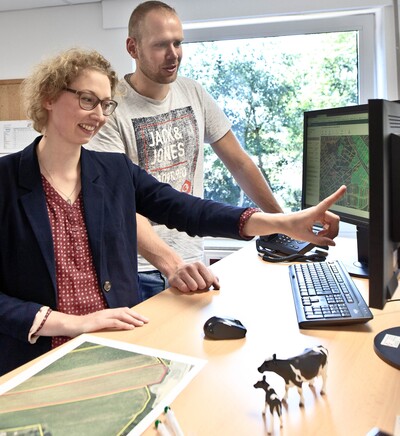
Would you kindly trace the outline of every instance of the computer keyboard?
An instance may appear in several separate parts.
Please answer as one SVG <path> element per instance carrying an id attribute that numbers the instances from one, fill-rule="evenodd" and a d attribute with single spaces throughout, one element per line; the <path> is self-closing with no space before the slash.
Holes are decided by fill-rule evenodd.
<path id="1" fill-rule="evenodd" d="M 364 323 L 374 318 L 363 298 L 344 266 L 339 260 L 320 262 L 289 265 L 289 272 L 299 328 L 314 328 L 324 326 L 329 326 L 360 323 Z"/>

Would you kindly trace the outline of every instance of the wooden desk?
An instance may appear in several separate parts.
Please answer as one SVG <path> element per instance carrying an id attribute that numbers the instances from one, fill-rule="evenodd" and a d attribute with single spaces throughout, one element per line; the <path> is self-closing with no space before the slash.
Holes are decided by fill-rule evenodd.
<path id="1" fill-rule="evenodd" d="M 267 435 L 267 423 L 261 412 L 264 405 L 264 392 L 252 385 L 263 377 L 256 368 L 275 352 L 279 358 L 298 354 L 306 347 L 322 344 L 329 350 L 327 392 L 324 396 L 306 386 L 304 390 L 305 408 L 300 408 L 296 389 L 290 389 L 288 405 L 283 408 L 284 435 L 364 435 L 374 426 L 393 434 L 396 415 L 400 415 L 400 372 L 382 361 L 373 350 L 373 337 L 382 330 L 400 324 L 400 302 L 389 303 L 383 311 L 373 310 L 375 318 L 367 324 L 343 328 L 319 330 L 299 330 L 293 304 L 287 265 L 269 264 L 262 261 L 257 255 L 253 240 L 245 248 L 213 265 L 213 269 L 220 278 L 222 290 L 199 294 L 181 294 L 171 288 L 137 306 L 137 310 L 149 317 L 151 321 L 147 326 L 127 332 L 100 333 L 105 337 L 207 359 L 208 363 L 171 405 L 186 435 L 208 436 L 227 435 L 232 436 Z M 204 340 L 203 325 L 211 315 L 225 315 L 239 318 L 248 329 L 246 339 L 229 341 Z M 267 379 L 281 397 L 284 392 L 283 379 L 267 372 Z M 366 298 L 368 290 L 368 281 L 355 280 Z M 0 384 L 15 374 L 17 370 L 0 378 Z M 149 428 L 144 435 L 156 435 L 154 428 Z M 320 379 L 315 387 L 320 387 Z"/>

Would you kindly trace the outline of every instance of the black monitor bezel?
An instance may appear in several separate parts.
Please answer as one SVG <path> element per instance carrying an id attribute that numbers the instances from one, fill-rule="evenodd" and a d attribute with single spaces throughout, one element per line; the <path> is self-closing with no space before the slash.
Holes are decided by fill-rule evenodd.
<path id="1" fill-rule="evenodd" d="M 397 173 L 393 173 L 392 160 L 398 151 L 396 148 L 394 155 L 392 149 L 393 141 L 397 141 L 400 147 L 400 103 L 379 99 L 369 100 L 370 187 L 370 216 L 369 239 L 369 269 L 370 273 L 369 284 L 369 306 L 378 309 L 383 309 L 386 303 L 392 296 L 398 285 L 398 258 L 396 271 L 395 258 L 399 251 L 400 243 L 392 240 L 392 225 L 400 225 L 400 222 L 395 223 L 396 219 L 393 212 L 391 198 L 393 194 L 393 188 L 398 181 Z M 400 189 L 397 185 L 395 189 Z"/>

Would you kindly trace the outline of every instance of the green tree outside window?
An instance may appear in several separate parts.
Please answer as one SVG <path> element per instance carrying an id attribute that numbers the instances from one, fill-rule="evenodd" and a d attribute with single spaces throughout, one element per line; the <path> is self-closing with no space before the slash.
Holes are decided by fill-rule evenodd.
<path id="1" fill-rule="evenodd" d="M 287 212 L 300 209 L 301 196 L 303 121 L 303 111 L 358 104 L 358 31 L 302 35 L 194 43 L 184 44 L 184 57 L 180 71 L 182 75 L 193 78 L 201 83 L 219 103 L 232 123 L 232 127 L 239 140 L 270 184 L 277 198 Z M 252 202 L 237 185 L 228 171 L 210 147 L 206 147 L 204 193 L 205 198 L 242 206 L 252 206 Z"/>

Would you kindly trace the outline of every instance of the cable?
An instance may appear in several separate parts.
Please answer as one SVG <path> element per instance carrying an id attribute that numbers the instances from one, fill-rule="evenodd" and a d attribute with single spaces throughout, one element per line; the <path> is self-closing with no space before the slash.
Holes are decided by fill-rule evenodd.
<path id="1" fill-rule="evenodd" d="M 289 262 L 297 261 L 298 262 L 321 262 L 326 260 L 327 253 L 322 252 L 318 252 L 309 254 L 297 254 L 297 253 L 289 255 L 280 255 L 276 253 L 270 252 L 271 253 L 258 254 L 262 259 L 264 261 L 272 263 Z"/>

